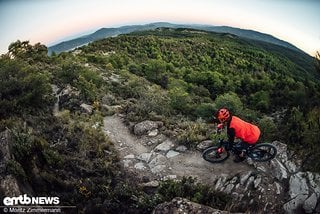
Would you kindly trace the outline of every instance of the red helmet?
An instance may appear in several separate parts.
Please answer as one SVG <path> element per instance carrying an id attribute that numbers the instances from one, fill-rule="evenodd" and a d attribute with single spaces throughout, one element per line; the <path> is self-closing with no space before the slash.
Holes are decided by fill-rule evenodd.
<path id="1" fill-rule="evenodd" d="M 230 118 L 230 114 L 229 110 L 225 108 L 221 108 L 218 112 L 217 117 L 218 118 L 220 122 L 224 122 L 228 120 Z"/>

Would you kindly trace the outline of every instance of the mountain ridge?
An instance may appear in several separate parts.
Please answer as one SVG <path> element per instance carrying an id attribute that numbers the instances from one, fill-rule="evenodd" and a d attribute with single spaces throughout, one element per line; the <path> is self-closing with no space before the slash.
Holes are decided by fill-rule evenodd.
<path id="1" fill-rule="evenodd" d="M 155 29 L 160 27 L 179 28 L 188 28 L 213 32 L 222 33 L 228 33 L 233 34 L 240 37 L 253 40 L 263 41 L 269 43 L 279 45 L 290 49 L 304 54 L 309 55 L 295 46 L 283 40 L 281 40 L 269 34 L 263 33 L 257 31 L 226 26 L 200 25 L 202 24 L 176 24 L 165 22 L 156 22 L 142 25 L 127 25 L 115 28 L 101 28 L 93 33 L 89 34 L 73 39 L 61 42 L 52 46 L 48 47 L 48 54 L 50 55 L 54 52 L 59 53 L 71 50 L 80 46 L 85 45 L 91 42 L 108 37 L 117 36 L 121 34 L 125 34 L 137 31 L 150 30 Z"/>

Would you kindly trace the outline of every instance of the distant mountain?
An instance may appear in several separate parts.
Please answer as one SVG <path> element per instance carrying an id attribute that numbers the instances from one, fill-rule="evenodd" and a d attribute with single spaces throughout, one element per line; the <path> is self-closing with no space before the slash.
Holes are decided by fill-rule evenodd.
<path id="1" fill-rule="evenodd" d="M 244 38 L 261 41 L 281 46 L 306 54 L 301 50 L 289 43 L 276 38 L 270 35 L 251 30 L 247 30 L 243 29 L 224 26 L 196 25 L 198 24 L 175 24 L 164 22 L 157 22 L 144 25 L 134 25 L 124 26 L 116 28 L 102 28 L 91 34 L 87 35 L 74 39 L 62 42 L 52 46 L 48 47 L 49 55 L 53 52 L 58 53 L 71 50 L 78 47 L 82 46 L 94 41 L 105 38 L 110 37 L 116 36 L 121 34 L 125 34 L 137 31 L 152 30 L 160 27 L 173 28 L 189 28 L 208 31 L 214 32 L 227 33 L 233 34 L 238 36 Z"/>

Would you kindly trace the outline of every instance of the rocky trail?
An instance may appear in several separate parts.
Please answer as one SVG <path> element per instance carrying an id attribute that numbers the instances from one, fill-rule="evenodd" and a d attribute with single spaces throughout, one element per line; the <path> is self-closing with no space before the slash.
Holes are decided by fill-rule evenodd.
<path id="1" fill-rule="evenodd" d="M 172 140 L 157 131 L 160 125 L 158 121 L 145 121 L 135 124 L 133 134 L 124 123 L 122 116 L 116 115 L 104 117 L 104 132 L 114 144 L 119 152 L 121 162 L 126 170 L 132 173 L 141 181 L 143 186 L 156 187 L 159 185 L 159 181 L 169 179 L 179 180 L 183 177 L 193 176 L 198 181 L 214 187 L 218 191 L 222 191 L 232 196 L 233 202 L 244 209 L 249 206 L 256 207 L 259 212 L 266 213 L 313 213 L 320 209 L 318 201 L 320 196 L 320 175 L 307 172 L 299 172 L 300 168 L 294 161 L 287 150 L 286 145 L 279 142 L 272 142 L 278 149 L 278 154 L 276 158 L 269 162 L 263 163 L 257 163 L 253 162 L 249 159 L 241 163 L 234 163 L 231 156 L 225 163 L 215 164 L 209 163 L 202 159 L 201 151 L 188 149 L 184 146 L 178 145 Z"/>
<path id="2" fill-rule="evenodd" d="M 197 178 L 197 181 L 211 186 L 217 191 L 221 191 L 228 194 L 232 197 L 233 204 L 245 210 L 249 207 L 256 207 L 257 211 L 252 213 L 320 213 L 320 175 L 316 173 L 301 171 L 301 164 L 291 152 L 287 149 L 287 145 L 277 141 L 271 143 L 278 148 L 278 153 L 275 159 L 268 162 L 262 163 L 253 162 L 249 159 L 240 163 L 233 163 L 232 157 L 223 163 L 217 164 L 213 164 L 203 160 L 201 154 L 201 149 L 205 148 L 208 142 L 200 142 L 197 150 L 189 150 L 185 146 L 179 145 L 171 139 L 160 133 L 162 125 L 160 121 L 143 121 L 133 125 L 133 131 L 124 122 L 124 115 L 114 114 L 115 115 L 105 117 L 103 129 L 105 133 L 114 144 L 119 153 L 120 160 L 125 170 L 133 174 L 142 183 L 141 185 L 151 188 L 159 186 L 159 181 L 167 179 L 179 180 L 183 177 L 191 176 Z M 55 95 L 64 100 L 66 96 L 79 95 L 68 86 L 58 94 L 58 90 L 54 87 Z M 85 113 L 92 114 L 93 107 L 84 103 L 79 106 Z M 54 109 L 55 114 L 59 109 L 59 103 L 57 102 Z M 117 106 L 108 106 L 111 108 L 117 108 Z"/>
<path id="3" fill-rule="evenodd" d="M 217 164 L 212 164 L 202 159 L 201 152 L 188 150 L 183 146 L 176 145 L 171 140 L 166 138 L 162 135 L 156 136 L 150 136 L 138 137 L 130 133 L 129 129 L 125 126 L 120 117 L 116 116 L 112 116 L 104 118 L 104 130 L 118 150 L 125 167 L 129 168 L 131 170 L 136 170 L 141 175 L 151 177 L 154 179 L 165 179 L 167 178 L 180 179 L 184 176 L 189 176 L 196 177 L 198 181 L 204 182 L 210 184 L 223 174 L 229 177 L 240 173 L 249 171 L 253 169 L 253 167 L 246 164 L 235 164 L 230 157 L 225 163 Z"/>

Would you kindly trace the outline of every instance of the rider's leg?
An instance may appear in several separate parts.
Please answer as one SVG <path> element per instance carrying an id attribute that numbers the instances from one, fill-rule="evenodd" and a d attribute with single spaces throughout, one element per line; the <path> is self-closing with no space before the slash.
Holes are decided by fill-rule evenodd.
<path id="1" fill-rule="evenodd" d="M 235 151 L 236 149 L 235 154 L 236 154 L 240 156 L 244 156 L 244 152 L 250 145 L 242 141 L 239 142 L 234 145 Z"/>
<path id="2" fill-rule="evenodd" d="M 240 162 L 245 160 L 246 159 L 244 151 L 250 146 L 250 145 L 245 142 L 242 141 L 240 142 L 235 145 L 236 149 L 235 155 L 236 154 L 234 161 L 235 162 Z"/>

